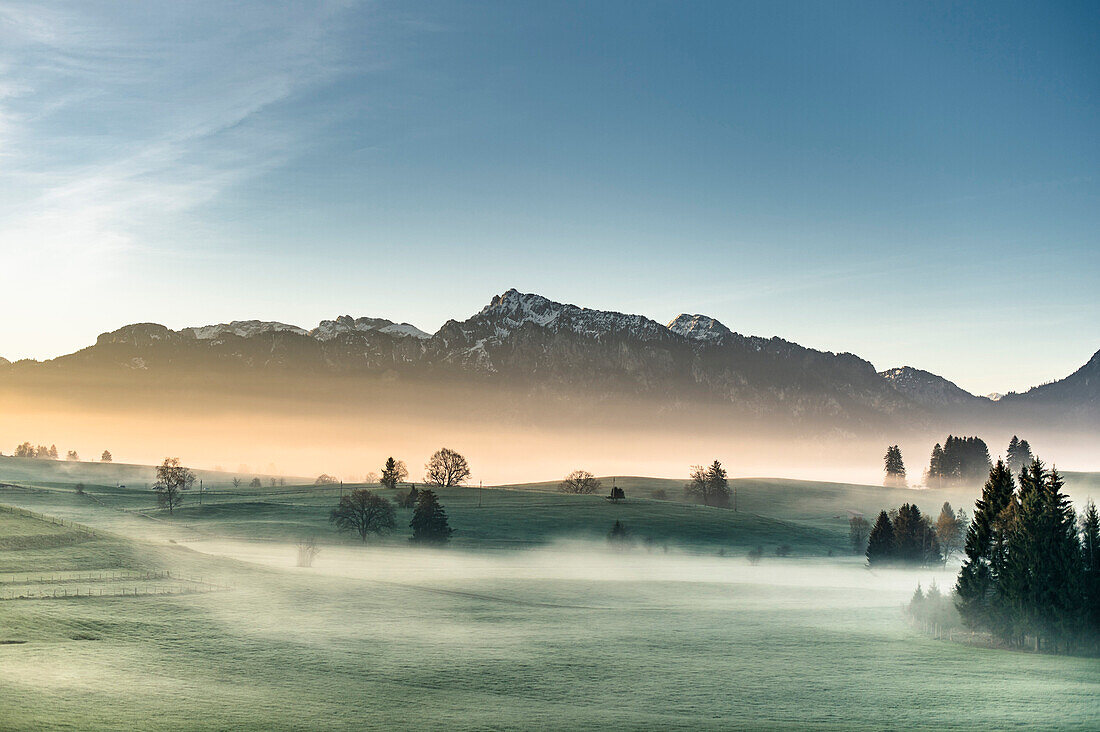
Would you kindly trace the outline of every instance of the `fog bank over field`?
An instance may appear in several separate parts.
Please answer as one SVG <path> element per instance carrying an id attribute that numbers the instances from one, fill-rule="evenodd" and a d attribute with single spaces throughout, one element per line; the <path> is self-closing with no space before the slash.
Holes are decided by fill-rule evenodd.
<path id="1" fill-rule="evenodd" d="M 327 473 L 356 482 L 391 455 L 407 461 L 416 480 L 427 457 L 444 444 L 468 456 L 477 480 L 495 484 L 557 479 L 579 466 L 601 475 L 686 476 L 687 466 L 720 458 L 735 477 L 770 476 L 876 484 L 882 481 L 882 456 L 888 444 L 900 444 L 912 482 L 918 482 L 933 444 L 953 434 L 981 434 L 995 459 L 1016 431 L 1009 427 L 960 422 L 944 428 L 883 429 L 873 433 L 730 418 L 718 405 L 686 404 L 675 409 L 655 407 L 639 399 L 570 400 L 503 388 L 458 390 L 445 383 L 421 385 L 414 391 L 395 387 L 290 381 L 261 388 L 243 381 L 238 391 L 208 391 L 197 387 L 132 389 L 124 386 L 56 385 L 51 389 L 0 387 L 0 449 L 7 453 L 24 440 L 76 450 L 84 459 L 96 459 L 103 449 L 110 449 L 119 462 L 154 464 L 171 454 L 196 467 L 308 476 Z M 1021 432 L 1044 460 L 1069 470 L 1100 470 L 1100 435 L 1077 432 L 1059 434 L 1048 431 Z"/>
<path id="2" fill-rule="evenodd" d="M 869 569 L 862 556 L 801 559 L 767 557 L 755 566 L 742 556 L 693 552 L 673 547 L 648 550 L 638 546 L 612 550 L 605 541 L 561 540 L 543 547 L 521 550 L 481 552 L 386 546 L 323 546 L 310 568 L 296 567 L 297 548 L 294 544 L 273 542 L 202 540 L 185 542 L 187 546 L 201 552 L 319 577 L 337 577 L 414 586 L 475 585 L 490 581 L 500 583 L 531 581 L 547 582 L 680 583 L 734 587 L 742 585 L 770 586 L 793 591 L 786 600 L 808 608 L 821 601 L 822 607 L 848 603 L 853 607 L 889 607 L 909 598 L 918 582 L 927 587 L 934 581 L 942 588 L 951 588 L 958 571 L 957 561 L 945 567 Z M 501 597 L 503 603 L 515 598 Z"/>

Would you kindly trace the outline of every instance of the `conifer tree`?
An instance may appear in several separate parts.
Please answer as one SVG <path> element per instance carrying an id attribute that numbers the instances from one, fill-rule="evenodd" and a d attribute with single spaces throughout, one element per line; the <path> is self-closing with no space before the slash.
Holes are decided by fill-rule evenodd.
<path id="1" fill-rule="evenodd" d="M 886 511 L 881 511 L 872 530 L 867 544 L 866 555 L 869 564 L 873 566 L 891 561 L 894 556 L 894 535 L 893 526 Z"/>
<path id="2" fill-rule="evenodd" d="M 393 457 L 389 457 L 383 467 L 379 483 L 383 486 L 391 490 L 396 488 L 398 483 L 404 480 L 408 477 L 408 471 L 404 461 L 397 461 Z"/>
<path id="3" fill-rule="evenodd" d="M 946 476 L 944 469 L 944 456 L 943 449 L 939 443 L 936 443 L 931 454 L 928 471 L 928 478 L 927 482 L 929 487 L 941 487 Z"/>
<path id="4" fill-rule="evenodd" d="M 1019 641 L 1026 636 L 1032 638 L 1037 649 L 1042 649 L 1042 638 L 1050 638 L 1056 650 L 1072 642 L 1082 610 L 1082 569 L 1080 544 L 1077 537 L 1074 512 L 1068 497 L 1062 492 L 1063 482 L 1056 470 L 1047 472 L 1039 459 L 1034 460 L 1021 471 L 1018 511 L 1010 530 L 1006 547 L 1005 569 L 999 583 L 1006 606 L 1011 612 L 1007 633 Z"/>
<path id="5" fill-rule="evenodd" d="M 1077 529 L 1077 517 L 1070 498 L 1064 493 L 1064 480 L 1053 466 L 1043 483 L 1045 502 L 1043 541 L 1047 561 L 1041 565 L 1039 602 L 1040 606 L 1041 628 L 1050 628 L 1056 644 L 1066 651 L 1074 644 L 1081 629 L 1081 622 L 1084 609 L 1084 567 Z"/>
<path id="6" fill-rule="evenodd" d="M 1090 498 L 1082 514 L 1080 527 L 1083 571 L 1083 595 L 1085 622 L 1092 633 L 1100 633 L 1100 517 L 1095 503 Z"/>
<path id="7" fill-rule="evenodd" d="M 1024 465 L 1030 464 L 1035 458 L 1027 440 L 1020 440 L 1018 451 L 1018 457 L 1021 468 Z"/>
<path id="8" fill-rule="evenodd" d="M 887 448 L 885 456 L 885 465 L 884 469 L 886 474 L 884 484 L 888 487 L 906 487 L 906 472 L 899 446 L 895 445 Z"/>
<path id="9" fill-rule="evenodd" d="M 410 540 L 416 543 L 445 543 L 453 532 L 448 522 L 447 516 L 436 495 L 432 490 L 426 488 L 418 491 L 417 502 L 409 525 L 413 530 L 413 534 Z"/>
<path id="10" fill-rule="evenodd" d="M 1029 445 L 1027 441 L 1018 439 L 1018 437 L 1014 435 L 1011 440 L 1006 451 L 1005 461 L 1013 473 L 1017 473 L 1026 466 L 1030 465 L 1034 458 Z"/>
<path id="11" fill-rule="evenodd" d="M 933 528 L 916 505 L 905 503 L 899 508 L 897 517 L 893 524 L 894 558 L 899 561 L 909 563 L 926 563 L 941 560 L 940 548 Z"/>
<path id="12" fill-rule="evenodd" d="M 1012 501 L 1015 485 L 1011 472 L 1003 461 L 999 460 L 991 470 L 980 497 L 976 504 L 974 516 L 966 535 L 964 547 L 965 559 L 956 584 L 957 605 L 964 622 L 973 627 L 989 624 L 994 588 L 994 543 L 999 547 L 1003 542 L 997 530 L 1003 513 Z"/>

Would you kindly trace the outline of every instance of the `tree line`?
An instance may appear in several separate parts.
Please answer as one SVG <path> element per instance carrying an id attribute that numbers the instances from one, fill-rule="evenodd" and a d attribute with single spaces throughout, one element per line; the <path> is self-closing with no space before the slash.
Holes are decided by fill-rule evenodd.
<path id="1" fill-rule="evenodd" d="M 961 509 L 956 512 L 949 503 L 945 501 L 937 518 L 934 522 L 915 505 L 907 503 L 898 508 L 880 512 L 873 527 L 860 515 L 851 516 L 849 523 L 849 537 L 854 553 L 864 552 L 870 566 L 897 564 L 926 565 L 941 562 L 946 563 L 950 556 L 962 548 L 962 541 L 968 522 L 967 513 Z"/>
<path id="2" fill-rule="evenodd" d="M 1095 505 L 1090 499 L 1079 519 L 1064 489 L 1064 481 L 1056 469 L 1049 469 L 1036 457 L 1015 476 L 1006 461 L 1000 460 L 992 467 L 975 508 L 975 514 L 965 537 L 965 559 L 956 583 L 956 605 L 964 623 L 973 629 L 987 631 L 1008 645 L 1031 646 L 1038 650 L 1069 651 L 1083 643 L 1095 645 L 1100 635 L 1100 519 Z"/>
<path id="3" fill-rule="evenodd" d="M 948 435 L 944 443 L 936 443 L 931 452 L 928 468 L 924 471 L 923 482 L 928 488 L 939 488 L 956 485 L 975 484 L 983 480 L 992 466 L 989 450 L 984 440 L 976 436 L 960 436 Z M 899 445 L 888 446 L 884 457 L 885 487 L 907 488 L 906 470 Z M 1034 459 L 1029 443 L 1015 435 L 1011 439 L 1005 454 L 1005 461 L 1010 470 L 1017 473 Z"/>
<path id="4" fill-rule="evenodd" d="M 925 485 L 935 488 L 958 484 L 974 484 L 982 480 L 991 467 L 989 451 L 985 442 L 978 436 L 958 437 L 949 435 L 942 446 L 938 442 L 933 448 L 925 478 Z"/>
<path id="5" fill-rule="evenodd" d="M 49 446 L 41 445 L 36 446 L 27 441 L 16 446 L 13 457 L 56 460 L 60 459 L 59 451 L 55 443 Z M 65 459 L 69 461 L 81 461 L 78 453 L 74 450 L 68 450 Z M 101 453 L 100 462 L 109 463 L 114 460 L 109 450 L 105 450 Z"/>

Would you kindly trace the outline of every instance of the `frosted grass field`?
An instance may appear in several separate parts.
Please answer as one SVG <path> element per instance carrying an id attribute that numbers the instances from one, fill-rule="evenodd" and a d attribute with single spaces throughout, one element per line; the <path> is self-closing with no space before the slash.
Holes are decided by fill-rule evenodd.
<path id="1" fill-rule="evenodd" d="M 1095 659 L 1054 657 L 966 646 L 929 638 L 907 625 L 901 610 L 917 582 L 950 584 L 952 571 L 868 571 L 857 557 L 823 555 L 813 532 L 804 546 L 819 553 L 780 559 L 769 553 L 754 567 L 738 552 L 721 556 L 704 542 L 613 552 L 603 540 L 565 539 L 519 549 L 471 542 L 441 550 L 416 550 L 395 539 L 378 545 L 324 544 L 313 568 L 296 568 L 294 540 L 270 538 L 289 524 L 318 531 L 317 506 L 281 495 L 266 507 L 223 506 L 216 512 L 194 511 L 167 523 L 61 491 L 7 491 L 1 500 L 86 519 L 101 535 L 84 543 L 0 551 L 0 574 L 33 565 L 56 572 L 94 566 L 103 572 L 171 570 L 202 575 L 234 590 L 190 595 L 0 601 L 0 729 L 760 729 L 996 729 L 1034 727 L 1083 730 L 1100 728 L 1100 666 Z M 568 496 L 538 495 L 557 520 L 590 521 L 591 504 Z M 508 521 L 517 509 L 511 498 L 480 514 L 478 532 Z M 723 530 L 775 528 L 769 546 L 785 537 L 788 524 L 740 518 Z M 22 522 L 15 532 L 24 537 L 58 530 Z M 637 504 L 635 517 L 646 519 L 649 509 Z"/>

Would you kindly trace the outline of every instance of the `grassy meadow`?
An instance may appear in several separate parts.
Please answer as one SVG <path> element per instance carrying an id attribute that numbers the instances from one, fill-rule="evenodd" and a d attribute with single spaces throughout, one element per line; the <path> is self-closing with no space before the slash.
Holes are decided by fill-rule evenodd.
<path id="1" fill-rule="evenodd" d="M 913 498 L 928 512 L 947 499 L 970 510 L 973 498 L 842 484 L 763 479 L 738 481 L 738 513 L 649 497 L 659 487 L 678 499 L 682 481 L 616 477 L 628 496 L 623 504 L 554 492 L 550 484 L 440 491 L 455 533 L 451 546 L 439 550 L 411 548 L 406 541 L 409 512 L 398 509 L 398 532 L 368 544 L 335 533 L 327 519 L 340 487 L 292 486 L 246 490 L 216 479 L 200 505 L 194 491 L 171 517 L 132 479 L 121 489 L 108 472 L 33 475 L 34 461 L 0 460 L 0 504 L 25 509 L 0 512 L 0 599 L 0 613 L 0 729 L 759 729 L 1003 729 L 1011 727 L 1100 728 L 1100 665 L 1093 659 L 1029 654 L 935 640 L 910 627 L 901 610 L 917 582 L 951 584 L 953 569 L 869 571 L 847 548 L 848 511 L 872 512 Z M 611 551 L 604 538 L 615 519 L 624 522 L 637 542 L 627 551 Z M 322 550 L 311 568 L 294 567 L 298 540 L 315 536 Z M 766 550 L 760 565 L 749 565 L 744 552 L 758 544 Z M 1071 493 L 1096 486 L 1089 476 L 1070 484 Z M 3 470 L 12 461 L 24 463 L 19 480 Z M 792 556 L 776 557 L 774 549 L 786 543 Z"/>

